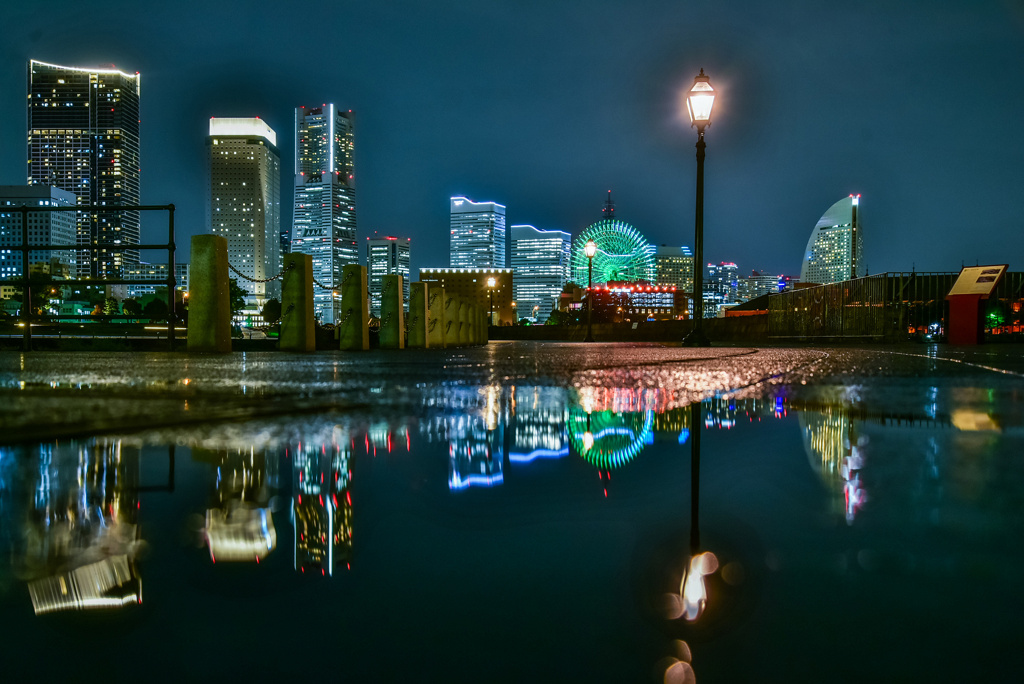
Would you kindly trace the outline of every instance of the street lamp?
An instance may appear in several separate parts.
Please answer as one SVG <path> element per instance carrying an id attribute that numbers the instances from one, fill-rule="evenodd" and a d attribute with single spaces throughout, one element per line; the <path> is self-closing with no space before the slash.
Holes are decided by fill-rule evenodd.
<path id="1" fill-rule="evenodd" d="M 588 259 L 588 282 L 587 305 L 587 332 L 585 342 L 593 342 L 592 329 L 592 300 L 593 296 L 592 281 L 592 271 L 593 259 L 596 254 L 597 248 L 594 239 L 589 239 L 585 246 L 585 253 Z"/>
<path id="2" fill-rule="evenodd" d="M 493 289 L 496 284 L 496 279 L 493 277 L 488 277 L 487 282 L 489 297 L 490 313 L 490 317 L 489 324 L 493 326 L 494 325 L 493 308 Z"/>
<path id="3" fill-rule="evenodd" d="M 693 298 L 695 313 L 693 330 L 683 339 L 683 346 L 705 347 L 711 345 L 703 330 L 703 194 L 703 173 L 705 154 L 704 129 L 710 124 L 715 95 L 708 78 L 701 69 L 686 97 L 687 110 L 692 124 L 698 131 L 698 140 L 696 146 L 697 167 L 693 280 L 694 284 Z"/>

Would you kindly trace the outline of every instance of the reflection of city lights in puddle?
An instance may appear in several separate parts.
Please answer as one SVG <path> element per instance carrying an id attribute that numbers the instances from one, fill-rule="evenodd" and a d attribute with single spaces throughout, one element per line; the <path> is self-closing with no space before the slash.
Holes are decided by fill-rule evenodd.
<path id="1" fill-rule="evenodd" d="M 682 617 L 689 621 L 697 620 L 703 612 L 707 602 L 707 594 L 704 577 L 714 573 L 718 568 L 718 560 L 712 552 L 707 552 L 696 555 L 691 559 L 681 582 L 679 594 L 666 594 L 664 597 L 663 612 L 668 619 L 676 619 Z"/>

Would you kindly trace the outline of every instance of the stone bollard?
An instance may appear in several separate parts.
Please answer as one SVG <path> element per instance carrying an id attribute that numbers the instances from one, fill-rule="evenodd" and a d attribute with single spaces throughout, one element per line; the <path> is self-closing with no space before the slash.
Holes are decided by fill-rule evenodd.
<path id="1" fill-rule="evenodd" d="M 369 315 L 367 295 L 367 278 L 366 267 L 353 264 L 344 266 L 341 287 L 341 309 L 338 315 L 337 332 L 340 350 L 350 351 L 369 350 L 369 334 L 368 323 Z"/>
<path id="2" fill-rule="evenodd" d="M 466 344 L 471 346 L 476 344 L 476 305 L 471 302 L 467 302 L 466 327 Z"/>
<path id="3" fill-rule="evenodd" d="M 204 352 L 227 353 L 231 351 L 231 317 L 228 268 L 227 239 L 217 235 L 198 235 L 191 238 L 191 257 L 189 299 L 189 320 L 187 336 L 187 351 L 192 352 Z"/>
<path id="4" fill-rule="evenodd" d="M 446 324 L 445 307 L 446 297 L 444 288 L 432 284 L 427 287 L 426 295 L 427 299 L 427 346 L 433 348 L 445 348 L 445 330 Z"/>
<path id="5" fill-rule="evenodd" d="M 443 348 L 458 347 L 458 337 L 459 327 L 458 318 L 459 302 L 457 297 L 452 294 L 442 293 L 442 298 L 443 302 L 442 307 L 443 317 L 439 322 L 443 324 Z"/>
<path id="6" fill-rule="evenodd" d="M 380 345 L 381 349 L 405 349 L 405 333 L 403 291 L 403 277 L 399 274 L 383 276 L 382 283 L 381 306 Z"/>
<path id="7" fill-rule="evenodd" d="M 469 322 L 469 302 L 462 300 L 458 309 L 458 315 L 459 327 L 458 338 L 460 346 L 467 346 L 470 342 L 469 333 L 470 335 Z"/>
<path id="8" fill-rule="evenodd" d="M 284 254 L 284 273 L 282 280 L 281 324 L 280 328 L 279 347 L 281 351 L 302 352 L 312 352 L 316 349 L 315 336 L 312 261 L 312 256 L 298 253 Z"/>
<path id="9" fill-rule="evenodd" d="M 429 310 L 427 305 L 429 300 L 428 295 L 431 291 L 425 282 L 411 283 L 408 322 L 408 348 L 427 348 L 431 346 L 428 331 Z"/>

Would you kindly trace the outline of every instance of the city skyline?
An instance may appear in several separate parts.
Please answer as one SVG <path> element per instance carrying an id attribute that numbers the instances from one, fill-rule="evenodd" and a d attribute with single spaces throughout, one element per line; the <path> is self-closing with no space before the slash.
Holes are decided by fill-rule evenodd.
<path id="1" fill-rule="evenodd" d="M 331 13 L 315 29 L 319 40 L 346 40 L 352 57 L 344 70 L 311 72 L 300 56 L 272 47 L 249 60 L 237 59 L 238 40 L 208 41 L 189 25 L 200 16 L 193 6 L 128 18 L 134 29 L 102 45 L 74 27 L 84 11 L 59 3 L 44 15 L 37 7 L 14 11 L 21 28 L 4 48 L 0 78 L 0 183 L 21 183 L 24 71 L 29 58 L 75 65 L 104 64 L 139 72 L 148 80 L 142 106 L 143 202 L 175 202 L 183 235 L 202 232 L 202 188 L 193 177 L 202 160 L 202 123 L 212 115 L 260 116 L 279 132 L 288 129 L 295 106 L 312 101 L 343 101 L 360 115 L 361 185 L 360 222 L 368 232 L 401 225 L 420 246 L 412 269 L 446 263 L 436 241 L 446 222 L 447 196 L 491 197 L 509 207 L 508 221 L 577 232 L 593 220 L 595 196 L 611 187 L 632 222 L 656 244 L 692 245 L 694 132 L 679 119 L 677 94 L 703 65 L 721 96 L 708 135 L 705 256 L 775 273 L 795 273 L 809 223 L 817 218 L 826 199 L 857 192 L 872 197 L 871 229 L 892 235 L 888 245 L 867 243 L 865 258 L 872 273 L 903 268 L 955 270 L 962 262 L 1016 260 L 1011 198 L 1021 179 L 1014 163 L 1024 146 L 1011 113 L 1020 108 L 1022 10 L 1008 4 L 980 8 L 953 3 L 796 10 L 747 4 L 667 9 L 661 5 L 597 3 L 582 17 L 563 2 L 547 8 L 520 8 L 518 19 L 497 3 L 454 3 L 431 9 L 398 2 L 385 9 L 359 6 Z M 493 23 L 497 38 L 517 41 L 530 61 L 490 53 L 494 39 L 457 40 L 481 20 Z M 969 143 L 936 141 L 971 138 L 950 93 L 966 82 L 976 86 L 974 125 L 986 135 Z M 826 45 L 811 58 L 808 48 L 821 27 L 841 24 L 859 37 L 856 45 Z M 631 60 L 609 54 L 588 37 L 610 22 L 620 27 L 617 40 Z M 294 22 L 279 26 L 268 16 L 246 17 L 247 34 L 291 36 Z M 426 50 L 421 38 L 397 40 L 427 20 L 438 32 L 430 38 L 445 48 Z M 203 26 L 232 21 L 234 4 L 212 4 L 203 16 Z M 893 85 L 883 103 L 860 97 L 879 73 Z M 844 101 L 845 106 L 822 116 L 821 101 Z M 292 189 L 286 183 L 281 202 L 290 208 Z M 987 226 L 982 239 L 965 225 Z M 536 86 L 550 94 L 538 106 Z"/>

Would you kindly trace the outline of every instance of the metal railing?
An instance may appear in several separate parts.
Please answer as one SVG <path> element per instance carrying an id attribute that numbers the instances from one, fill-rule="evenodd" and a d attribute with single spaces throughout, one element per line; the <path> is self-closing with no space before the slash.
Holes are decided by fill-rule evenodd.
<path id="1" fill-rule="evenodd" d="M 176 316 L 175 305 L 175 293 L 177 284 L 175 274 L 174 204 L 162 205 L 81 205 L 52 207 L 36 206 L 4 207 L 3 211 L 20 214 L 21 222 L 21 241 L 19 245 L 5 245 L 3 248 L 21 252 L 23 300 L 19 320 L 24 329 L 22 346 L 25 351 L 32 350 L 32 328 L 34 316 L 32 308 L 32 288 L 29 256 L 31 251 L 43 251 L 88 252 L 102 250 L 117 252 L 145 250 L 167 250 L 168 277 L 164 279 L 74 278 L 64 282 L 91 285 L 166 285 L 168 289 L 168 319 L 167 332 L 169 349 L 174 349 Z M 64 211 L 85 212 L 168 211 L 168 239 L 166 244 L 78 243 L 71 245 L 29 244 L 29 214 L 60 212 Z M 56 315 L 47 316 L 52 319 L 73 318 L 82 319 L 82 315 Z"/>
<path id="2" fill-rule="evenodd" d="M 959 272 L 889 272 L 857 279 L 788 291 L 769 297 L 769 338 L 827 338 L 872 339 L 899 341 L 929 330 L 936 324 L 944 331 L 947 326 L 949 306 L 945 298 L 958 276 Z M 1000 320 L 1020 327 L 1021 301 L 1024 296 L 1024 272 L 1005 273 L 986 303 L 986 311 L 997 312 Z"/>

